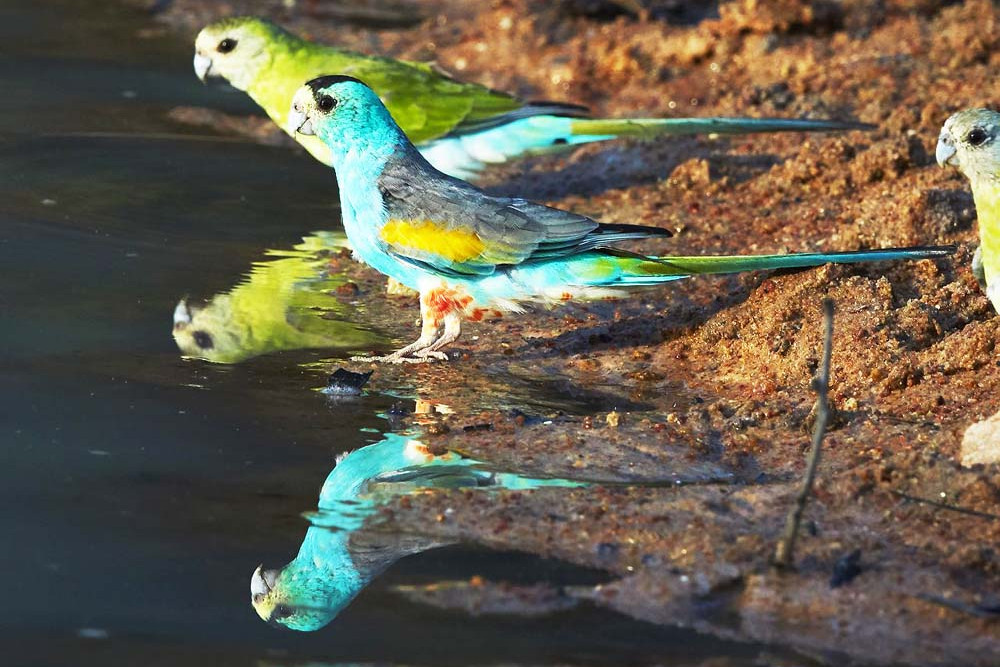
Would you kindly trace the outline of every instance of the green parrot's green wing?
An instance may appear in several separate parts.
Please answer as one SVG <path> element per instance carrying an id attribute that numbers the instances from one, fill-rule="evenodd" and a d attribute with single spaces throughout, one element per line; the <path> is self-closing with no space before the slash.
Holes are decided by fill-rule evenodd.
<path id="1" fill-rule="evenodd" d="M 367 83 L 380 97 L 396 121 L 413 142 L 418 144 L 449 134 L 466 122 L 476 122 L 522 108 L 523 103 L 514 97 L 479 85 L 455 81 L 423 63 L 415 63 L 381 58 L 357 56 L 353 64 L 338 73 L 353 76 Z"/>
<path id="2" fill-rule="evenodd" d="M 466 123 L 477 124 L 521 108 L 525 104 L 515 97 L 475 84 L 459 82 L 425 64 L 364 55 L 323 46 L 285 35 L 274 38 L 271 66 L 264 69 L 247 91 L 267 112 L 272 119 L 287 130 L 287 114 L 295 91 L 305 82 L 322 75 L 341 74 L 355 77 L 367 83 L 381 98 L 396 121 L 414 143 L 421 143 L 449 134 Z M 324 149 L 313 150 L 307 143 L 310 138 L 297 137 L 315 155 Z"/>

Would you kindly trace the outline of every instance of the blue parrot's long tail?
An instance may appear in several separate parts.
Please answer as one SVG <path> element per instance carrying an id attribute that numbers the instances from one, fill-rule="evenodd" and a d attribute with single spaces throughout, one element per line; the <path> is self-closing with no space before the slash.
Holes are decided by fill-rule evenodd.
<path id="1" fill-rule="evenodd" d="M 585 299 L 619 295 L 631 288 L 656 285 L 697 275 L 734 273 L 748 271 L 814 267 L 829 263 L 843 264 L 884 261 L 929 259 L 947 257 L 955 252 L 957 246 L 916 246 L 916 247 L 840 252 L 734 256 L 692 256 L 646 257 L 616 250 L 593 251 L 555 261 L 526 264 L 513 269 L 507 274 L 511 283 L 482 281 L 483 298 L 494 297 L 519 302 L 528 292 L 552 301 L 581 298 Z"/>
<path id="2" fill-rule="evenodd" d="M 614 282 L 624 285 L 652 285 L 700 274 L 727 274 L 747 271 L 814 267 L 829 263 L 840 264 L 901 260 L 914 260 L 945 257 L 954 254 L 957 246 L 947 245 L 820 253 L 802 253 L 775 255 L 666 257 L 646 258 L 627 256 L 613 256 L 606 259 L 616 264 L 620 272 L 614 278 Z"/>
<path id="3" fill-rule="evenodd" d="M 558 150 L 575 145 L 624 137 L 650 138 L 662 135 L 735 134 L 774 132 L 803 132 L 872 129 L 870 125 L 847 121 L 800 119 L 740 118 L 655 118 L 633 119 L 593 119 L 553 114 L 529 115 L 523 110 L 501 117 L 502 122 L 483 123 L 463 128 L 452 134 L 420 146 L 421 153 L 440 170 L 458 177 L 472 177 L 487 165 L 505 162 L 520 155 Z"/>

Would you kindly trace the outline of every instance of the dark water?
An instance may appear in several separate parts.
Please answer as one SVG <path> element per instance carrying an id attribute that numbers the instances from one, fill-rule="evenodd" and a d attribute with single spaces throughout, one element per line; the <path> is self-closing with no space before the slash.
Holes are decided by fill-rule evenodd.
<path id="1" fill-rule="evenodd" d="M 3 665 L 245 665 L 370 662 L 418 664 L 691 664 L 712 655 L 746 653 L 683 631 L 655 628 L 591 606 L 542 618 L 466 617 L 409 603 L 390 591 L 391 585 L 481 576 L 517 582 L 588 583 L 596 574 L 518 554 L 497 554 L 471 546 L 441 548 L 401 560 L 373 583 L 330 625 L 317 633 L 280 632 L 261 622 L 249 604 L 249 576 L 258 563 L 281 564 L 292 559 L 308 526 L 299 513 L 316 508 L 318 491 L 338 454 L 377 441 L 390 425 L 379 416 L 400 399 L 376 393 L 334 403 L 316 391 L 326 376 L 311 363 L 332 354 L 306 350 L 266 355 L 231 366 L 182 359 L 169 333 L 175 303 L 188 293 L 226 293 L 269 248 L 292 249 L 310 229 L 336 229 L 334 176 L 301 154 L 211 136 L 173 124 L 164 115 L 176 105 L 199 105 L 234 112 L 252 111 L 242 95 L 200 85 L 191 72 L 189 41 L 154 29 L 147 15 L 109 3 L 5 0 L 0 9 L 0 283 L 3 419 L 0 564 L 6 601 L 0 613 Z M 361 336 L 379 336 L 377 323 L 358 321 Z M 338 317 L 361 317 L 348 309 Z"/>

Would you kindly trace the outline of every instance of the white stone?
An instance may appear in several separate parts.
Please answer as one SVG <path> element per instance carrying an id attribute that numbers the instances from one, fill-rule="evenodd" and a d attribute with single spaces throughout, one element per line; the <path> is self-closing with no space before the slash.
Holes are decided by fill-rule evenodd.
<path id="1" fill-rule="evenodd" d="M 963 437 L 961 448 L 961 465 L 967 466 L 1000 462 L 1000 412 L 987 419 L 973 424 L 968 427 Z"/>

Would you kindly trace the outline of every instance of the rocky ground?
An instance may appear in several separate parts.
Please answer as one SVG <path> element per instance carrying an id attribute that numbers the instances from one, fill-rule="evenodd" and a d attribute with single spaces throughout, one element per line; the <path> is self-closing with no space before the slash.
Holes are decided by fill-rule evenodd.
<path id="1" fill-rule="evenodd" d="M 384 522 L 441 537 L 545 554 L 609 571 L 620 578 L 585 596 L 650 622 L 691 625 L 723 636 L 788 645 L 821 662 L 996 665 L 1000 654 L 1000 465 L 960 466 L 960 444 L 966 427 L 1000 410 L 997 318 L 968 268 L 976 242 L 974 206 L 963 177 L 932 164 L 940 124 L 955 110 L 998 102 L 1000 11 L 991 1 L 900 0 L 677 2 L 600 0 L 364 3 L 176 0 L 158 18 L 192 37 L 202 24 L 225 13 L 264 13 L 315 39 L 359 50 L 434 62 L 458 76 L 529 97 L 579 102 L 607 115 L 835 116 L 877 124 L 875 132 L 625 142 L 527 161 L 488 173 L 486 184 L 611 221 L 668 226 L 676 236 L 647 251 L 681 254 L 798 251 L 946 243 L 961 245 L 954 259 L 694 280 L 617 302 L 603 302 L 472 325 L 449 364 L 377 369 L 374 388 L 406 386 L 449 405 L 455 413 L 423 415 L 430 446 L 459 450 L 513 470 L 618 483 L 583 489 L 549 489 L 487 496 L 460 491 L 418 495 L 385 510 Z M 836 412 L 793 570 L 777 571 L 768 562 L 803 470 L 815 396 L 809 387 L 822 353 L 821 302 L 826 296 L 836 300 L 831 396 Z M 573 417 L 509 412 L 522 388 L 544 386 L 573 403 Z M 344 257 L 334 259 L 376 306 L 418 314 L 412 298 L 384 296 L 378 278 Z M 282 136 L 266 123 L 183 108 L 175 116 L 274 141 Z M 861 557 L 853 570 L 845 558 L 858 549 Z M 626 481 L 665 482 L 658 486 L 620 485 Z M 417 333 L 400 325 L 401 340 Z"/>

